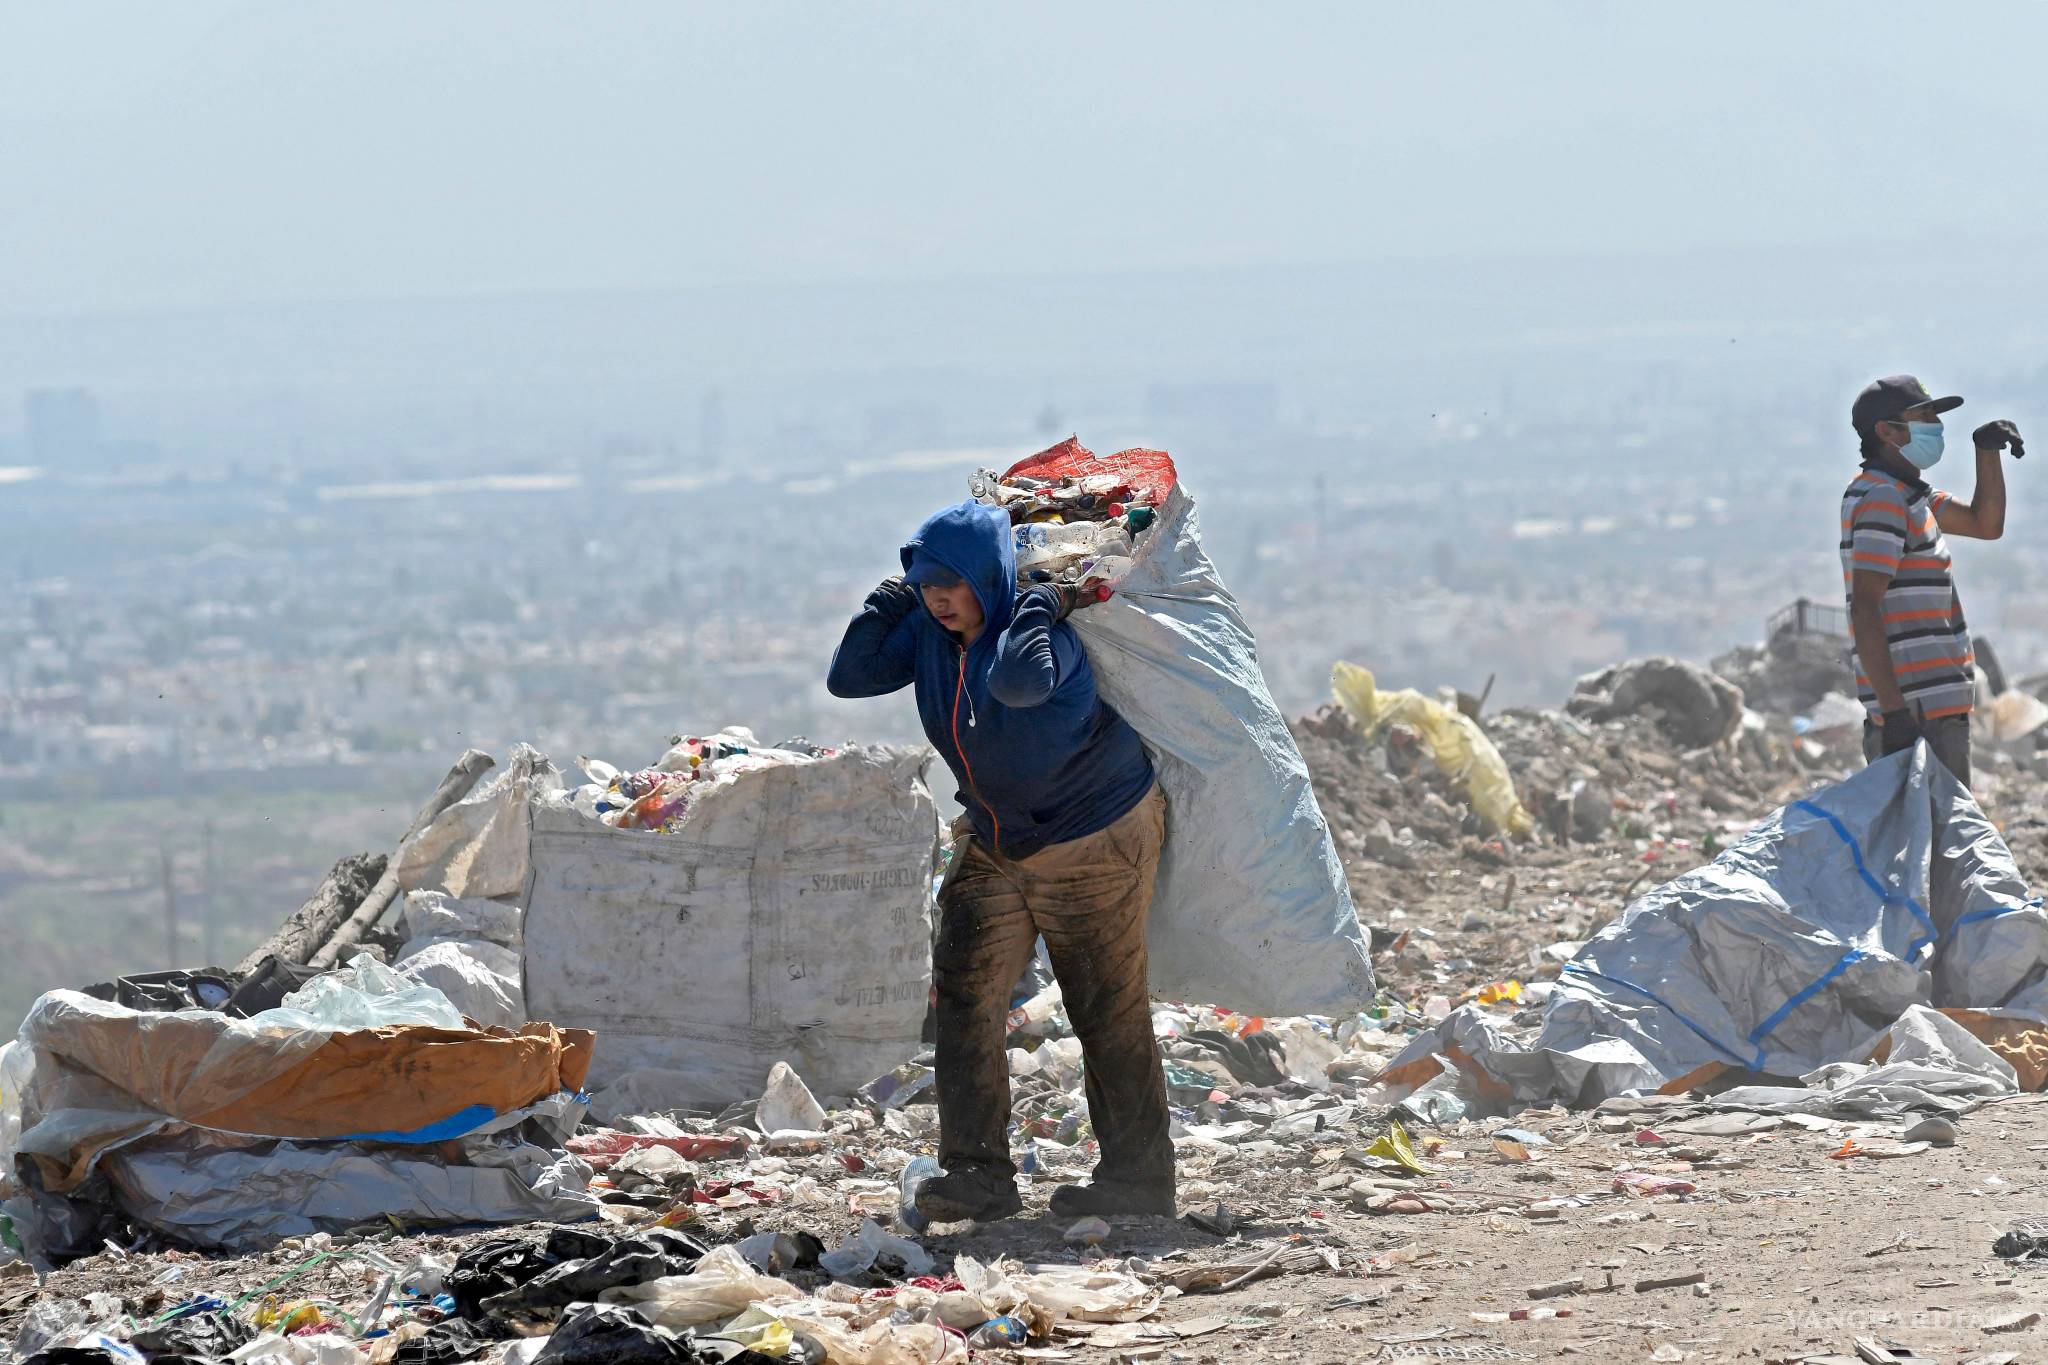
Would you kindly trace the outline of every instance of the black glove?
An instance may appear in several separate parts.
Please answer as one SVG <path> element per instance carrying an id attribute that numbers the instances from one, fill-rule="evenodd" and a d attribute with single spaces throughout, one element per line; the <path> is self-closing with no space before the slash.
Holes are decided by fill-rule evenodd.
<path id="1" fill-rule="evenodd" d="M 2023 439 L 2015 424 L 2008 420 L 1996 420 L 1982 425 L 1973 432 L 1973 440 L 1976 448 L 2003 451 L 2009 443 L 2015 460 L 2024 457 Z"/>
<path id="2" fill-rule="evenodd" d="M 921 600 L 919 592 L 898 575 L 886 578 L 867 596 L 865 605 L 893 624 L 917 608 Z"/>
<path id="3" fill-rule="evenodd" d="M 1908 708 L 1883 713 L 1881 732 L 1881 753 L 1886 756 L 1911 748 L 1922 737 L 1917 717 Z"/>

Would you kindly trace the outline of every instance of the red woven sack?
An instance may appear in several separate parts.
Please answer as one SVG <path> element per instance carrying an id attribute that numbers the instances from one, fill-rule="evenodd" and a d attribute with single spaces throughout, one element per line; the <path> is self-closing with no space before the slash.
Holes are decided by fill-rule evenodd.
<path id="1" fill-rule="evenodd" d="M 1002 477 L 1006 480 L 1019 474 L 1043 480 L 1109 475 L 1130 486 L 1137 501 L 1156 508 L 1162 507 L 1178 481 L 1172 458 L 1164 451 L 1134 447 L 1102 458 L 1081 445 L 1072 437 L 1013 465 Z"/>

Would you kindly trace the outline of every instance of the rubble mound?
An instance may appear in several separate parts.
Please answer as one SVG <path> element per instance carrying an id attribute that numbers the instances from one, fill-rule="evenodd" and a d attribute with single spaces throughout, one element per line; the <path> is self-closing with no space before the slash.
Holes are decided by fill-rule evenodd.
<path id="1" fill-rule="evenodd" d="M 1712 661 L 1713 673 L 1740 689 L 1749 707 L 1765 713 L 1790 716 L 1808 714 L 1829 692 L 1855 696 L 1855 681 L 1848 663 L 1848 641 L 1837 636 L 1804 631 L 1788 626 L 1775 631 L 1766 644 L 1739 646 Z"/>
<path id="2" fill-rule="evenodd" d="M 1618 664 L 1579 680 L 1566 706 L 1571 715 L 1594 721 L 1605 721 L 1638 714 L 1652 714 L 1672 741 L 1687 748 L 1705 747 L 1731 738 L 1741 723 L 1745 696 L 1740 689 L 1706 669 L 1666 656 L 1656 656 Z"/>

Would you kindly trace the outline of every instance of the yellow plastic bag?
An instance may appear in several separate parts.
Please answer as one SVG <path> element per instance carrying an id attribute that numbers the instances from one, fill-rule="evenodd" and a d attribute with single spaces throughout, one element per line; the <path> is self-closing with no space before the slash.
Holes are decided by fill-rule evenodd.
<path id="1" fill-rule="evenodd" d="M 1341 661 L 1333 667 L 1332 684 L 1336 699 L 1368 736 L 1390 723 L 1406 724 L 1420 734 L 1438 768 L 1462 785 L 1474 811 L 1492 829 L 1518 838 L 1531 832 L 1535 821 L 1520 802 L 1504 761 L 1486 734 L 1471 719 L 1411 689 L 1381 693 L 1370 670 Z"/>
<path id="2" fill-rule="evenodd" d="M 1477 990 L 1476 999 L 1482 1005 L 1490 1005 L 1503 1002 L 1508 1003 L 1519 1004 L 1522 997 L 1522 985 L 1518 980 L 1495 981 L 1482 986 Z"/>
<path id="3" fill-rule="evenodd" d="M 1364 1149 L 1367 1155 L 1395 1162 L 1409 1171 L 1419 1174 L 1432 1174 L 1431 1170 L 1416 1156 L 1408 1135 L 1400 1123 L 1394 1122 L 1389 1125 L 1389 1131 Z"/>
<path id="4" fill-rule="evenodd" d="M 763 1356 L 778 1358 L 789 1356 L 793 1345 L 793 1330 L 779 1317 L 756 1305 L 727 1324 L 715 1334 L 716 1338 L 734 1342 Z"/>

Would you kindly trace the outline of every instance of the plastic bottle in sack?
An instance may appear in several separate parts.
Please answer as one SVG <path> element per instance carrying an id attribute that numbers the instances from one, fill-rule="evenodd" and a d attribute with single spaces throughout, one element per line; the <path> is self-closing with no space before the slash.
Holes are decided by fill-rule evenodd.
<path id="1" fill-rule="evenodd" d="M 1018 570 L 1023 572 L 1038 568 L 1057 569 L 1084 559 L 1111 557 L 1127 558 L 1134 552 L 1130 536 L 1121 525 L 1111 522 L 1079 522 L 1067 523 L 1027 523 L 1016 528 Z"/>
<path id="2" fill-rule="evenodd" d="M 1121 555 L 1108 555 L 1082 561 L 1079 567 L 1079 581 L 1083 583 L 1117 583 L 1129 574 L 1134 565 L 1132 557 Z"/>
<path id="3" fill-rule="evenodd" d="M 921 1233 L 927 1229 L 928 1221 L 915 1208 L 916 1193 L 923 1184 L 943 1172 L 936 1158 L 928 1155 L 915 1158 L 906 1167 L 900 1181 L 900 1199 L 897 1217 L 899 1224 L 910 1232 Z"/>

